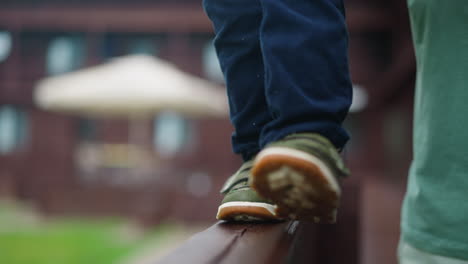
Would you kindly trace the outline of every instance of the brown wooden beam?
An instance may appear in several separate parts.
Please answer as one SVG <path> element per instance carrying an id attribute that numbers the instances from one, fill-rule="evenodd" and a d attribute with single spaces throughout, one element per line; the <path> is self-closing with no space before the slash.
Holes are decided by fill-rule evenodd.
<path id="1" fill-rule="evenodd" d="M 260 223 L 248 223 L 244 224 L 236 223 L 219 222 L 210 228 L 194 236 L 164 258 L 155 263 L 163 264 L 180 263 L 218 263 L 227 264 L 250 263 L 259 263 L 278 264 L 282 263 L 309 264 L 319 263 L 338 264 L 355 264 L 360 263 L 360 208 L 359 179 L 345 181 L 343 189 L 342 207 L 339 212 L 338 223 L 334 225 L 320 225 L 304 222 Z"/>
<path id="2" fill-rule="evenodd" d="M 416 63 L 415 61 L 413 45 L 410 36 L 403 38 L 395 43 L 394 53 L 395 57 L 392 63 L 386 71 L 382 72 L 379 76 L 375 76 L 374 80 L 368 84 L 369 88 L 368 90 L 370 99 L 370 103 L 366 111 L 373 111 L 378 108 L 383 109 L 387 108 L 389 104 L 393 102 L 394 99 L 408 94 L 412 94 L 413 90 L 408 90 L 408 84 L 414 81 L 416 70 Z"/>
<path id="3" fill-rule="evenodd" d="M 16 7 L 0 8 L 0 27 L 12 30 L 84 31 L 101 32 L 111 31 L 122 32 L 191 32 L 212 33 L 212 25 L 202 9 L 201 4 L 197 5 L 192 4 L 176 5 L 161 4 L 148 6 L 119 7 L 114 5 L 107 7 L 102 5 L 96 6 L 88 5 L 62 6 Z M 383 8 L 348 6 L 347 11 L 347 21 L 350 31 L 380 31 L 391 27 L 394 21 L 388 10 Z"/>
<path id="4" fill-rule="evenodd" d="M 212 31 L 211 23 L 204 13 L 202 9 L 201 5 L 156 5 L 144 7 L 99 7 L 87 5 L 87 6 L 60 7 L 46 6 L 36 7 L 4 8 L 0 9 L 0 27 L 12 30 L 42 30 L 55 31 L 59 30 L 68 31 L 85 31 L 102 32 L 106 31 L 129 32 L 204 32 L 208 33 Z"/>
<path id="5" fill-rule="evenodd" d="M 359 6 L 355 6 L 351 5 L 346 7 L 346 22 L 349 30 L 351 34 L 355 32 L 379 32 L 388 30 L 392 28 L 397 17 L 391 15 L 391 10 L 381 7 Z"/>

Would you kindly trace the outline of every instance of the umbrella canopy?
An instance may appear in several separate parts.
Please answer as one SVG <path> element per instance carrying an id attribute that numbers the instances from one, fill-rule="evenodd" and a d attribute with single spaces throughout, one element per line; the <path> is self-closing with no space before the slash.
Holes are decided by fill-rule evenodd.
<path id="1" fill-rule="evenodd" d="M 78 113 L 94 116 L 119 117 L 148 117 L 160 111 L 173 111 L 190 116 L 225 117 L 228 112 L 228 105 L 224 89 L 200 78 L 192 76 L 181 71 L 171 64 L 150 56 L 142 55 L 133 55 L 114 59 L 107 63 L 63 75 L 46 78 L 40 81 L 35 90 L 35 101 L 43 109 L 55 111 Z"/>

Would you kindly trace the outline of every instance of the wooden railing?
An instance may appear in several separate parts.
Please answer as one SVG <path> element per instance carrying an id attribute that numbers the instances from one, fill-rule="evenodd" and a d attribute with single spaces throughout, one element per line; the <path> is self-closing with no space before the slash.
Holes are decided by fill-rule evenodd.
<path id="1" fill-rule="evenodd" d="M 333 225 L 318 225 L 311 223 L 295 221 L 276 223 L 263 223 L 259 224 L 251 223 L 244 224 L 220 222 L 205 230 L 195 235 L 179 247 L 157 263 L 164 264 L 175 263 L 206 264 L 255 264 L 259 263 L 272 264 L 286 263 L 353 264 L 358 264 L 360 252 L 359 187 L 356 182 L 347 182 L 344 187 L 344 195 L 338 218 L 338 223 Z"/>

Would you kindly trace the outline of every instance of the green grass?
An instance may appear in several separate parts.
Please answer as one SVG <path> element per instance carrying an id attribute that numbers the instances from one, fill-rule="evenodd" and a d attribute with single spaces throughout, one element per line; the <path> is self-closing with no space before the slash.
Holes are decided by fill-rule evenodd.
<path id="1" fill-rule="evenodd" d="M 5 264 L 111 264 L 118 263 L 128 256 L 145 247 L 149 242 L 153 245 L 159 240 L 164 240 L 175 227 L 161 226 L 141 236 L 125 235 L 123 225 L 116 221 L 107 221 L 63 220 L 29 226 L 25 225 L 11 229 L 5 228 L 5 224 L 12 224 L 10 217 L 0 217 L 0 263 Z M 0 206 L 4 216 L 5 212 L 5 207 Z"/>

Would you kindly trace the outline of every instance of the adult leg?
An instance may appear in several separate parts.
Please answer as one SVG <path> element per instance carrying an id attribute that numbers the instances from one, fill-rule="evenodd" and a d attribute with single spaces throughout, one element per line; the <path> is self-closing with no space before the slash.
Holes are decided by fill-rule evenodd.
<path id="1" fill-rule="evenodd" d="M 439 255 L 432 254 L 432 253 L 421 250 L 414 247 L 403 240 L 401 240 L 398 249 L 398 254 L 399 264 L 468 264 L 468 261 L 448 257 Z"/>
<path id="2" fill-rule="evenodd" d="M 262 10 L 259 0 L 204 0 L 204 7 L 207 14 L 213 23 L 216 35 L 214 42 L 222 69 L 225 77 L 230 107 L 230 117 L 235 130 L 232 137 L 233 152 L 243 155 L 244 160 L 250 160 L 259 150 L 259 139 L 262 127 L 271 120 L 265 98 L 264 81 L 264 68 L 259 39 L 259 30 L 262 17 Z"/>
<path id="3" fill-rule="evenodd" d="M 313 132 L 318 133 L 329 139 L 338 148 L 342 148 L 348 139 L 348 135 L 342 127 L 342 122 L 347 114 L 352 98 L 352 87 L 349 75 L 347 49 L 348 41 L 343 4 L 341 0 L 260 0 L 263 12 L 263 16 L 260 32 L 261 47 L 265 66 L 265 88 L 267 101 L 273 120 L 264 127 L 261 134 L 260 147 L 294 133 L 303 132 Z"/>
<path id="4" fill-rule="evenodd" d="M 467 201 L 468 179 L 467 139 L 468 129 L 467 117 L 468 113 L 468 106 L 466 102 L 468 95 L 467 83 L 468 55 L 468 31 L 466 26 L 468 10 L 468 2 L 463 0 L 443 1 L 409 0 L 409 12 L 417 64 L 416 87 L 413 124 L 413 159 L 409 173 L 407 189 L 402 209 L 401 230 L 401 243 L 405 243 L 421 251 L 436 255 L 459 259 L 468 262 L 468 205 Z M 402 263 L 407 263 L 403 254 Z"/>

